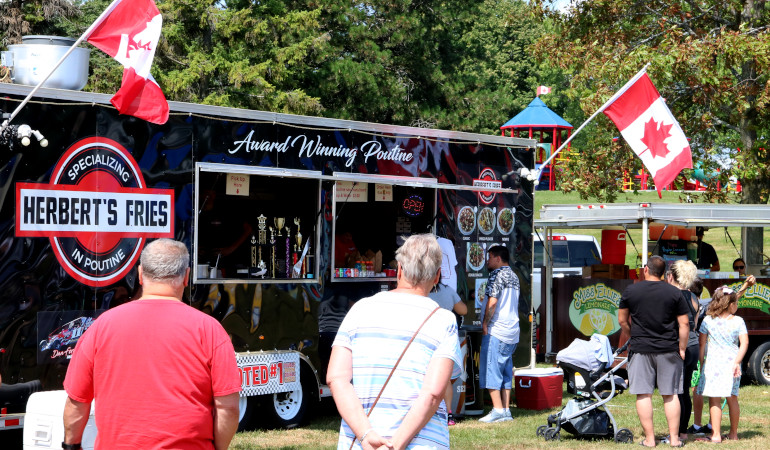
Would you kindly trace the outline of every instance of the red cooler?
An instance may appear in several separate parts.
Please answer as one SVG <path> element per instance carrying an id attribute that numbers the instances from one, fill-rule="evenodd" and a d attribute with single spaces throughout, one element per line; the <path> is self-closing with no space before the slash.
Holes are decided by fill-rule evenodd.
<path id="1" fill-rule="evenodd" d="M 602 259 L 602 264 L 615 264 L 624 265 L 625 263 L 626 251 L 626 230 L 622 227 L 606 227 L 602 229 L 601 241 Z"/>
<path id="2" fill-rule="evenodd" d="M 562 403 L 563 383 L 563 371 L 559 368 L 538 368 L 534 369 L 527 369 L 517 370 L 514 375 L 515 391 L 515 399 L 517 407 L 525 409 L 538 410 L 560 407 Z"/>

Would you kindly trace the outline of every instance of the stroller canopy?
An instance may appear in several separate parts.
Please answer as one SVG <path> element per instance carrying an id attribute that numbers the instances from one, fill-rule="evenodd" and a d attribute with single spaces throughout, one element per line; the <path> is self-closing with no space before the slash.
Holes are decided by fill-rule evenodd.
<path id="1" fill-rule="evenodd" d="M 597 371 L 602 371 L 610 367 L 613 361 L 613 353 L 607 336 L 599 334 L 593 334 L 588 341 L 579 339 L 575 339 L 568 347 L 558 352 L 556 358 L 557 362 L 567 363 L 587 370 L 592 372 Z"/>

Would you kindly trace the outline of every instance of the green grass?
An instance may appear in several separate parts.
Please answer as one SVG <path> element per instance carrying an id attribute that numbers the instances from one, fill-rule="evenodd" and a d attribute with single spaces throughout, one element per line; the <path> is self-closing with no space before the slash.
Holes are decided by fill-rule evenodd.
<path id="1" fill-rule="evenodd" d="M 731 271 L 733 261 L 740 256 L 741 242 L 741 227 L 727 227 L 725 228 L 712 228 L 704 234 L 704 240 L 713 246 L 718 255 L 722 271 Z M 565 193 L 558 191 L 535 191 L 535 218 L 539 218 L 542 205 L 549 204 L 567 204 L 598 205 L 602 203 L 595 200 L 583 200 L 575 193 Z M 663 199 L 659 198 L 656 192 L 645 191 L 637 194 L 629 192 L 621 193 L 616 203 L 640 203 L 644 202 L 661 203 L 682 203 L 686 194 L 678 192 L 663 191 Z M 629 229 L 629 239 L 627 239 L 626 264 L 631 268 L 636 268 L 639 260 L 637 257 L 642 250 L 642 235 L 640 229 Z M 554 229 L 554 232 L 593 235 L 600 243 L 601 239 L 601 229 Z M 770 249 L 770 232 L 765 229 L 764 238 L 764 248 L 766 254 Z M 696 203 L 700 200 L 697 196 L 692 196 Z M 737 196 L 730 197 L 737 203 Z"/>
<path id="2" fill-rule="evenodd" d="M 635 409 L 635 396 L 623 393 L 610 401 L 609 408 L 615 418 L 619 428 L 629 428 L 634 436 L 635 445 L 622 447 L 609 440 L 590 441 L 579 439 L 565 431 L 561 431 L 561 441 L 545 441 L 534 434 L 538 426 L 546 424 L 548 415 L 561 409 L 534 411 L 511 408 L 514 421 L 495 424 L 481 424 L 474 418 L 467 418 L 449 429 L 452 449 L 472 449 L 476 450 L 491 449 L 567 448 L 598 449 L 639 448 L 636 443 L 640 441 L 642 432 Z M 340 419 L 332 414 L 325 414 L 312 420 L 310 426 L 293 430 L 266 430 L 237 434 L 230 448 L 243 450 L 260 448 L 281 449 L 336 449 Z M 770 449 L 770 434 L 766 431 L 770 426 L 770 386 L 748 385 L 741 387 L 739 398 L 741 413 L 738 442 L 727 441 L 722 445 L 727 448 L 742 449 Z M 657 438 L 667 434 L 661 399 L 656 394 L 653 398 L 655 410 L 655 428 Z M 687 443 L 687 448 L 709 448 L 711 444 L 694 442 L 692 438 Z M 723 413 L 722 424 L 723 434 L 729 430 L 729 419 L 726 408 Z M 562 404 L 566 404 L 570 397 L 565 391 Z M 708 420 L 707 412 L 704 416 L 704 423 Z"/>

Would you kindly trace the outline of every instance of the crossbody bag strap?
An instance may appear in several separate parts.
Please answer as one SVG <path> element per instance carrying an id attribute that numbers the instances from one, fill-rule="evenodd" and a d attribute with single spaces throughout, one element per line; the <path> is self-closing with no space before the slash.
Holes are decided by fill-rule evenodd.
<path id="1" fill-rule="evenodd" d="M 417 329 L 409 340 L 401 354 L 395 363 L 383 385 L 366 416 L 369 417 L 379 400 L 385 388 L 390 380 L 403 357 L 410 346 L 425 324 L 441 307 L 436 307 L 424 320 Z M 355 435 L 353 441 L 351 444 L 350 449 L 352 449 L 357 438 Z"/>

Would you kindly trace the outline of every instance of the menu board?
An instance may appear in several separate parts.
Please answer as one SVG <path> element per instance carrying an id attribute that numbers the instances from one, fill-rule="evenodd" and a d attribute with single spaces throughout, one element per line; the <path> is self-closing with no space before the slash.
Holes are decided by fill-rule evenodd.
<path id="1" fill-rule="evenodd" d="M 507 245 L 515 224 L 515 207 L 479 206 L 462 206 L 457 209 L 456 220 L 457 228 L 465 244 L 465 266 L 467 273 L 480 272 L 484 270 L 487 250 L 495 245 Z"/>

